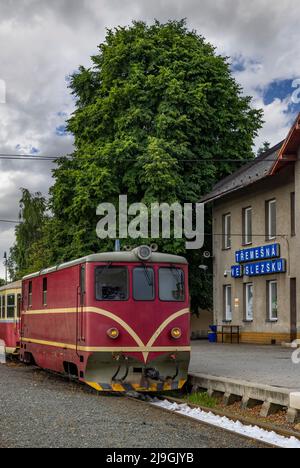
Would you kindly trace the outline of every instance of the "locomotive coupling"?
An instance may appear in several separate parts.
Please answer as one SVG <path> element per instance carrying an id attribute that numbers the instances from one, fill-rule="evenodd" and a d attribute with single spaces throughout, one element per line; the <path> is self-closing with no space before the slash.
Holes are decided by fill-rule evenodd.
<path id="1" fill-rule="evenodd" d="M 161 376 L 158 370 L 154 368 L 147 368 L 146 370 L 145 368 L 144 374 L 146 378 L 156 381 L 165 381 L 165 378 Z"/>

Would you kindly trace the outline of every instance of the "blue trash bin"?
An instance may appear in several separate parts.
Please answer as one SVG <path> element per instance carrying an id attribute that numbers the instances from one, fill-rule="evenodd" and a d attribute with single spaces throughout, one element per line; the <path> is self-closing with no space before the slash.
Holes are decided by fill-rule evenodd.
<path id="1" fill-rule="evenodd" d="M 217 333 L 217 325 L 210 325 L 209 327 L 211 331 L 211 332 L 216 333 Z"/>
<path id="2" fill-rule="evenodd" d="M 212 332 L 208 334 L 208 339 L 210 343 L 216 343 L 217 341 L 217 333 L 213 332 Z"/>

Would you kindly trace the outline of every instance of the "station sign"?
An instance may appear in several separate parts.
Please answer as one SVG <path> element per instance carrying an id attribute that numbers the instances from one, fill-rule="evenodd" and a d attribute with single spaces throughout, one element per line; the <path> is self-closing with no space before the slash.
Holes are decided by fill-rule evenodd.
<path id="1" fill-rule="evenodd" d="M 260 262 L 253 264 L 248 264 L 244 266 L 244 275 L 252 277 L 253 276 L 262 276 L 272 274 L 285 273 L 286 271 L 286 261 L 283 259 L 277 259 L 279 260 L 272 261 L 268 261 Z"/>
<path id="2" fill-rule="evenodd" d="M 241 265 L 235 265 L 231 267 L 231 277 L 234 278 L 242 278 L 243 276 L 243 266 Z"/>
<path id="3" fill-rule="evenodd" d="M 276 260 L 270 260 L 262 262 L 251 263 L 244 265 L 234 265 L 231 270 L 231 274 L 232 278 L 241 278 L 244 276 L 252 277 L 257 276 L 262 276 L 269 275 L 273 274 L 286 273 L 286 259 L 278 259 Z"/>
<path id="4" fill-rule="evenodd" d="M 265 246 L 240 250 L 235 253 L 235 259 L 237 264 L 252 262 L 262 260 L 267 260 L 281 257 L 280 256 L 280 244 L 272 244 Z"/>
<path id="5" fill-rule="evenodd" d="M 236 265 L 231 266 L 231 274 L 232 278 L 243 278 L 243 276 L 247 276 L 251 277 L 268 275 L 272 274 L 285 273 L 287 268 L 285 259 L 280 258 L 280 244 L 277 243 L 259 247 L 240 250 L 235 253 Z"/>

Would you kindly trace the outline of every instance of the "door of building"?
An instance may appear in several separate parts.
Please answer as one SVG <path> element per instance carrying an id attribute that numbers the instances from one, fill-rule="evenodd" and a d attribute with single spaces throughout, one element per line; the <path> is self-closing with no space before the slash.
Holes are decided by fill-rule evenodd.
<path id="1" fill-rule="evenodd" d="M 291 328 L 291 341 L 293 341 L 297 339 L 297 289 L 296 278 L 292 278 L 290 281 L 290 308 L 291 316 L 290 320 Z"/>

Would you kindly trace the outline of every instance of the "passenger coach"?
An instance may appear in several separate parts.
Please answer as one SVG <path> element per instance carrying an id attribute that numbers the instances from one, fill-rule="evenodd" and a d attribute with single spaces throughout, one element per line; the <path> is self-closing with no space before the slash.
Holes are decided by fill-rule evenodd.
<path id="1" fill-rule="evenodd" d="M 21 300 L 21 280 L 7 285 L 0 288 L 0 340 L 4 341 L 6 353 L 9 354 L 13 354 L 17 353 L 20 346 L 20 322 Z"/>
<path id="2" fill-rule="evenodd" d="M 157 391 L 181 388 L 186 381 L 190 356 L 190 323 L 187 261 L 181 257 L 153 252 L 146 245 L 130 252 L 119 252 L 95 254 L 23 278 L 23 302 L 21 336 L 21 361 L 34 362 L 40 367 L 58 372 L 71 374 L 100 391 Z"/>

